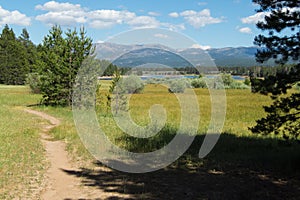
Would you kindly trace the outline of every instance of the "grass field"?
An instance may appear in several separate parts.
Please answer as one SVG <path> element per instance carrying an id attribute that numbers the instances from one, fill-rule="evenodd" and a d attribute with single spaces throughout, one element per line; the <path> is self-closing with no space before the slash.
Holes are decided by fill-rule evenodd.
<path id="1" fill-rule="evenodd" d="M 21 108 L 25 106 L 38 103 L 40 96 L 36 95 L 31 95 L 26 87 L 18 86 L 4 86 L 0 85 L 0 114 L 1 118 L 0 127 L 0 199 L 18 199 L 35 198 L 40 189 L 41 181 L 46 164 L 44 158 L 44 152 L 38 132 L 38 126 L 39 120 L 26 113 Z"/>
<path id="2" fill-rule="evenodd" d="M 223 132 L 235 134 L 237 136 L 246 135 L 244 136 L 255 137 L 248 132 L 248 127 L 255 125 L 255 120 L 264 115 L 264 112 L 262 106 L 271 102 L 269 98 L 263 95 L 253 94 L 248 90 L 226 90 L 227 102 L 226 119 Z M 135 123 L 142 125 L 148 124 L 150 120 L 148 113 L 148 111 L 151 105 L 158 104 L 163 105 L 167 112 L 167 122 L 168 126 L 176 129 L 180 120 L 180 107 L 177 99 L 175 95 L 168 92 L 166 87 L 158 85 L 147 85 L 142 94 L 134 94 L 130 99 L 130 114 Z M 77 139 L 76 131 L 73 123 L 72 112 L 70 108 L 44 107 L 38 107 L 37 109 L 47 112 L 65 121 L 60 127 L 54 129 L 53 133 L 55 138 L 60 139 L 65 139 L 76 146 L 72 151 L 78 149 L 77 150 L 85 152 L 81 147 L 75 144 L 80 143 Z M 199 103 L 201 119 L 199 127 L 199 133 L 205 133 L 210 120 L 211 107 L 209 91 L 205 89 L 195 89 Z M 101 108 L 98 114 L 98 120 L 105 132 L 106 132 L 113 137 L 118 137 L 122 135 L 122 131 L 116 125 L 113 118 L 106 114 L 106 108 Z M 109 82 L 105 80 L 102 84 L 102 101 L 106 101 L 105 94 L 107 93 Z"/>
<path id="3" fill-rule="evenodd" d="M 289 198 L 300 193 L 289 185 L 293 184 L 299 189 L 300 144 L 293 142 L 287 142 L 273 136 L 263 137 L 251 134 L 247 128 L 255 124 L 255 120 L 265 115 L 262 106 L 271 103 L 269 97 L 257 94 L 253 94 L 248 90 L 226 90 L 227 102 L 226 119 L 222 135 L 212 152 L 205 159 L 199 159 L 197 155 L 210 118 L 210 98 L 207 89 L 195 89 L 197 96 L 201 114 L 201 122 L 199 126 L 199 135 L 185 155 L 164 171 L 171 177 L 173 172 L 179 176 L 183 173 L 182 169 L 188 173 L 183 176 L 189 177 L 191 173 L 205 173 L 203 181 L 210 183 L 211 174 L 222 174 L 220 181 L 226 181 L 233 187 L 252 187 L 247 183 L 248 177 L 251 184 L 261 184 L 261 180 L 258 176 L 266 176 L 271 180 L 284 180 L 289 182 L 282 187 L 289 192 L 293 192 Z M 35 191 L 33 182 L 38 184 L 45 167 L 43 151 L 38 134 L 38 119 L 22 111 L 22 107 L 38 103 L 40 96 L 30 94 L 26 87 L 0 86 L 0 112 L 1 116 L 0 135 L 0 194 L 0 198 L 15 197 L 19 194 L 18 191 L 25 191 L 29 195 Z M 137 124 L 146 125 L 149 121 L 148 110 L 151 105 L 157 103 L 163 105 L 167 111 L 168 118 L 167 120 L 168 126 L 163 129 L 158 136 L 148 140 L 131 138 L 121 132 L 117 127 L 111 116 L 106 114 L 103 109 L 98 115 L 99 122 L 106 133 L 119 146 L 135 151 L 140 152 L 158 149 L 172 138 L 177 127 L 180 116 L 179 108 L 175 95 L 168 93 L 167 88 L 157 85 L 148 85 L 142 94 L 134 94 L 130 100 L 130 112 L 133 119 Z M 55 128 L 51 132 L 55 139 L 64 140 L 67 144 L 68 150 L 74 161 L 87 169 L 79 175 L 92 179 L 98 187 L 105 187 L 93 179 L 93 172 L 89 171 L 94 165 L 94 160 L 81 143 L 74 124 L 71 108 L 34 106 L 31 108 L 43 111 L 56 117 L 62 121 L 61 125 Z M 143 192 L 127 189 L 134 197 L 141 198 L 149 193 L 155 197 L 161 198 L 160 193 L 152 194 L 155 190 L 151 177 L 161 177 L 160 171 L 151 175 L 145 175 L 145 182 L 150 184 L 147 192 L 143 186 Z M 124 174 L 119 174 L 115 177 L 120 176 L 131 181 L 139 188 L 140 178 Z M 102 94 L 107 91 L 109 83 L 105 81 L 102 85 Z M 261 197 L 275 197 L 272 195 L 282 195 L 280 190 L 271 195 L 266 193 Z M 237 184 L 236 176 L 242 178 L 244 186 Z M 244 192 L 253 192 L 256 196 L 258 191 L 248 189 Z M 266 190 L 274 190 L 273 186 L 266 186 Z M 219 192 L 226 192 L 226 187 L 221 187 Z M 161 184 L 167 184 L 172 188 L 171 182 L 163 183 L 163 179 Z M 214 189 L 207 188 L 209 193 Z M 123 185 L 119 188 L 122 190 Z"/>
<path id="4" fill-rule="evenodd" d="M 273 136 L 265 137 L 254 135 L 247 129 L 255 124 L 255 120 L 260 118 L 265 115 L 263 106 L 271 103 L 270 97 L 257 94 L 253 94 L 250 90 L 242 90 L 226 89 L 227 102 L 226 119 L 224 126 L 222 135 L 214 150 L 208 157 L 214 163 L 215 158 L 226 159 L 231 159 L 242 162 L 246 165 L 266 166 L 282 171 L 286 170 L 293 171 L 298 163 L 300 146 L 293 142 L 286 142 Z M 147 85 L 142 94 L 133 94 L 130 100 L 130 111 L 132 119 L 139 125 L 144 125 L 150 122 L 148 112 L 151 105 L 156 104 L 162 104 L 167 111 L 167 126 L 155 137 L 148 139 L 138 139 L 130 137 L 120 130 L 111 116 L 106 114 L 105 109 L 98 113 L 98 120 L 102 129 L 112 141 L 121 147 L 134 151 L 141 152 L 146 152 L 161 148 L 166 143 L 173 138 L 174 134 L 178 127 L 178 123 L 180 119 L 180 108 L 177 100 L 174 94 L 169 93 L 166 87 L 158 85 Z M 92 159 L 81 143 L 74 126 L 71 108 L 43 107 L 37 109 L 47 112 L 63 120 L 63 124 L 51 131 L 55 138 L 60 139 L 64 139 L 68 145 L 69 150 L 77 161 L 80 160 Z M 201 115 L 201 121 L 199 127 L 199 136 L 194 146 L 189 149 L 193 152 L 199 150 L 203 136 L 206 132 L 210 117 L 210 98 L 208 90 L 204 89 L 195 89 L 198 99 Z M 109 83 L 105 81 L 102 85 L 103 94 L 107 91 Z"/>

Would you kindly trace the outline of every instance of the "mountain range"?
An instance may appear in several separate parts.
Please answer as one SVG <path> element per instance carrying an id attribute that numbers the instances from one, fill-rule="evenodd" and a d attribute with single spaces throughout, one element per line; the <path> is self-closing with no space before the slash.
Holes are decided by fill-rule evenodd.
<path id="1" fill-rule="evenodd" d="M 165 46 L 157 44 L 137 45 L 124 45 L 112 43 L 97 43 L 96 46 L 97 59 L 110 60 L 114 64 L 121 67 L 135 67 L 149 63 L 157 63 L 171 67 L 184 67 L 193 65 L 196 66 L 211 66 L 213 65 L 225 67 L 244 67 L 262 65 L 256 62 L 255 57 L 258 47 L 238 47 L 216 48 L 205 50 L 198 48 L 175 49 L 171 49 Z M 272 62 L 268 62 L 266 65 L 272 65 Z"/>

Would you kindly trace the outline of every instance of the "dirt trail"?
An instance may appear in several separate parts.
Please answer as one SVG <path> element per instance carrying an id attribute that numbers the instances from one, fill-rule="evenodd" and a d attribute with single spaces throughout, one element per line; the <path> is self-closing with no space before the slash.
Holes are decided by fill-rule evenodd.
<path id="1" fill-rule="evenodd" d="M 73 168 L 68 157 L 68 154 L 65 149 L 65 143 L 61 141 L 52 141 L 50 136 L 47 134 L 49 130 L 59 125 L 61 121 L 53 117 L 42 112 L 37 111 L 28 109 L 25 109 L 26 112 L 36 115 L 50 122 L 50 125 L 43 125 L 41 135 L 43 144 L 46 151 L 47 160 L 50 164 L 49 168 L 46 175 L 46 187 L 43 191 L 41 195 L 41 199 L 47 200 L 66 199 L 78 199 L 97 198 L 101 199 L 101 196 L 106 196 L 100 190 L 96 190 L 93 188 L 89 190 L 83 186 L 80 178 L 67 174 L 64 170 L 76 171 L 80 171 L 79 169 Z"/>

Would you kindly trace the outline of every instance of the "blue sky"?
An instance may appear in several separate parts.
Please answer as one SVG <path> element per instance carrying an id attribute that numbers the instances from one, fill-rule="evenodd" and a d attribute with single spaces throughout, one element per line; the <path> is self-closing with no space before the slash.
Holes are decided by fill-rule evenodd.
<path id="1" fill-rule="evenodd" d="M 6 23 L 15 30 L 16 35 L 19 35 L 24 26 L 29 31 L 32 41 L 37 44 L 42 42 L 43 38 L 48 32 L 52 24 L 59 24 L 64 28 L 69 28 L 85 26 L 88 36 L 92 37 L 94 42 L 106 40 L 112 36 L 124 31 L 141 28 L 161 28 L 182 33 L 193 39 L 198 43 L 199 47 L 206 48 L 234 47 L 241 46 L 253 46 L 253 39 L 260 31 L 255 27 L 255 22 L 262 19 L 265 13 L 256 14 L 255 10 L 259 7 L 253 4 L 251 0 L 184 0 L 96 0 L 78 0 L 74 1 L 60 0 L 53 1 L 45 0 L 39 1 L 9 0 L 0 0 L 0 22 L 1 30 Z"/>

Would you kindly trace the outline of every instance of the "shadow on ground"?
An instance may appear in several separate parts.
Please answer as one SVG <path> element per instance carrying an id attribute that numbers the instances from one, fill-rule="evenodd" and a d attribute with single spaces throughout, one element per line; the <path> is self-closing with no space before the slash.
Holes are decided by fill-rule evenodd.
<path id="1" fill-rule="evenodd" d="M 232 134 L 223 134 L 212 152 L 204 159 L 197 158 L 197 154 L 203 140 L 203 136 L 197 137 L 190 149 L 177 161 L 168 167 L 154 172 L 142 174 L 132 174 L 111 170 L 106 170 L 100 163 L 96 163 L 97 167 L 94 169 L 83 168 L 79 171 L 63 170 L 68 174 L 74 176 L 81 177 L 84 185 L 105 191 L 113 194 L 106 200 L 121 199 L 229 199 L 233 200 L 244 199 L 299 199 L 300 195 L 300 144 L 272 139 L 263 139 L 244 137 L 237 137 Z M 122 194 L 131 198 L 121 198 Z"/>

